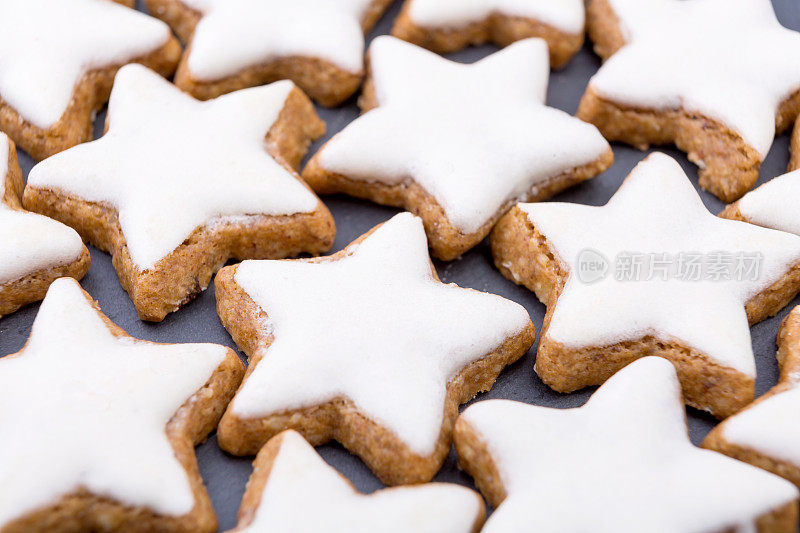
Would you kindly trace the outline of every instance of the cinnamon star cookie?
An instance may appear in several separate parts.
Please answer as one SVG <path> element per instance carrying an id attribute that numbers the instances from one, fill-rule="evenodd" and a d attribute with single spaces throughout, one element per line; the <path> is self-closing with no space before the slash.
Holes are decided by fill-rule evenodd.
<path id="1" fill-rule="evenodd" d="M 229 348 L 210 344 L 166 345 L 134 339 L 108 320 L 74 279 L 62 278 L 52 284 L 34 323 L 28 343 L 20 353 L 0 358 L 0 402 L 4 407 L 0 419 L 0 532 L 143 531 L 216 532 L 216 519 L 197 467 L 194 449 L 212 431 L 245 371 L 241 362 Z"/>
<path id="2" fill-rule="evenodd" d="M 536 370 L 544 382 L 560 393 L 602 383 L 627 363 L 646 355 L 659 355 L 675 363 L 687 403 L 723 419 L 753 401 L 756 371 L 748 326 L 776 313 L 800 291 L 800 237 L 710 215 L 677 161 L 657 152 L 637 165 L 610 201 L 602 207 L 562 203 L 518 204 L 496 227 L 491 239 L 495 263 L 506 277 L 533 290 L 547 308 L 536 360 Z"/>
<path id="3" fill-rule="evenodd" d="M 800 426 L 797 421 L 800 410 L 800 307 L 795 307 L 782 323 L 778 335 L 778 350 L 777 357 L 780 368 L 780 381 L 765 394 L 741 412 L 727 419 L 712 430 L 703 442 L 703 446 L 717 451 L 767 470 L 785 478 L 800 486 Z"/>
<path id="4" fill-rule="evenodd" d="M 132 62 L 143 63 L 166 77 L 173 73 L 180 57 L 181 46 L 164 23 L 133 10 L 133 0 L 0 0 L 0 130 L 4 131 L 26 152 L 36 159 L 42 159 L 82 142 L 91 140 L 94 114 L 107 102 L 115 74 L 120 66 Z"/>
<path id="5" fill-rule="evenodd" d="M 111 253 L 121 281 L 142 319 L 159 321 L 207 288 L 213 274 L 230 258 L 277 258 L 329 250 L 336 230 L 329 211 L 294 172 L 310 141 L 324 132 L 324 126 L 306 96 L 289 81 L 236 92 L 208 102 L 198 102 L 146 68 L 132 64 L 120 70 L 111 96 L 105 136 L 96 141 L 78 146 L 41 162 L 31 170 L 24 196 L 25 207 L 65 222 L 76 229 L 88 242 Z"/>
<path id="6" fill-rule="evenodd" d="M 454 433 L 459 465 L 474 477 L 476 483 L 495 510 L 483 529 L 483 533 L 509 533 L 529 530 L 544 533 L 621 532 L 717 533 L 722 532 L 795 533 L 798 519 L 798 489 L 781 478 L 715 452 L 694 447 L 689 440 L 679 382 L 672 366 L 661 358 L 647 357 L 622 369 L 599 389 L 581 409 L 553 409 L 504 400 L 482 401 L 468 408 L 458 419 Z"/>
<path id="7" fill-rule="evenodd" d="M 595 124 L 609 140 L 626 142 L 643 150 L 652 144 L 674 144 L 698 165 L 701 186 L 727 203 L 737 199 L 756 184 L 760 166 L 769 151 L 775 136 L 792 125 L 800 110 L 800 33 L 780 26 L 770 0 L 588 0 L 588 29 L 598 54 L 607 60 L 589 83 L 578 112 L 579 117 Z"/>
<path id="8" fill-rule="evenodd" d="M 582 46 L 584 39 L 585 10 L 583 0 L 406 0 L 392 30 L 392 35 L 439 53 L 453 52 L 472 44 L 477 45 L 488 41 L 504 47 L 523 38 L 535 37 L 543 38 L 547 43 L 550 55 L 550 61 L 554 68 L 562 67 Z"/>
<path id="9" fill-rule="evenodd" d="M 212 98 L 231 91 L 289 78 L 321 105 L 332 106 L 340 104 L 356 91 L 363 77 L 364 34 L 373 27 L 392 0 L 144 0 L 149 11 L 169 24 L 188 46 L 176 75 L 176 85 L 201 99 Z"/>
<path id="10" fill-rule="evenodd" d="M 40 300 L 44 297 L 50 284 L 59 277 L 68 276 L 81 279 L 90 267 L 90 256 L 79 235 L 72 229 L 60 223 L 42 216 L 24 211 L 20 201 L 23 185 L 22 173 L 17 160 L 14 143 L 0 132 L 0 316 L 12 313 L 24 305 Z"/>
<path id="11" fill-rule="evenodd" d="M 378 37 L 370 46 L 370 75 L 360 102 L 365 113 L 326 143 L 303 170 L 303 177 L 318 193 L 344 193 L 409 210 L 423 219 L 434 256 L 449 261 L 481 242 L 500 217 L 518 201 L 539 201 L 598 174 L 610 166 L 614 158 L 611 149 L 596 128 L 545 104 L 549 72 L 546 43 L 539 39 L 522 40 L 472 65 L 459 64 L 392 37 Z"/>
<path id="12" fill-rule="evenodd" d="M 725 218 L 745 221 L 760 226 L 800 235 L 800 211 L 797 207 L 800 203 L 800 169 L 775 178 L 753 190 L 736 202 L 727 206 L 719 215 Z"/>
<path id="13" fill-rule="evenodd" d="M 239 347 L 251 357 L 247 377 L 221 422 L 218 437 L 221 448 L 237 455 L 255 454 L 272 437 L 286 429 L 296 429 L 315 446 L 335 439 L 363 460 L 384 483 L 392 485 L 424 482 L 433 478 L 450 450 L 452 426 L 460 404 L 491 387 L 502 369 L 525 354 L 534 341 L 535 331 L 524 307 L 500 297 L 439 282 L 429 258 L 421 220 L 404 212 L 377 227 L 331 257 L 285 261 L 249 261 L 222 269 L 216 279 L 217 309 L 223 323 Z"/>
<path id="14" fill-rule="evenodd" d="M 347 479 L 326 463 L 298 433 L 288 430 L 271 439 L 257 456 L 239 514 L 239 525 L 229 533 L 316 533 L 322 531 L 333 533 L 370 533 L 378 531 L 385 533 L 477 533 L 484 521 L 484 504 L 479 495 L 462 486 L 444 483 L 434 483 L 380 490 L 368 495 L 357 493 Z"/>

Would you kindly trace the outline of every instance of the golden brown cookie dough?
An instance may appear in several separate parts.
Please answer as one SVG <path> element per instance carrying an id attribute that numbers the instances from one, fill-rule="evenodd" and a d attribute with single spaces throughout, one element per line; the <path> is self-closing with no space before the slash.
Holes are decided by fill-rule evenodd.
<path id="1" fill-rule="evenodd" d="M 383 489 L 368 495 L 358 493 L 348 480 L 325 462 L 298 433 L 288 429 L 273 437 L 259 452 L 240 507 L 237 526 L 230 533 L 255 530 L 272 525 L 276 533 L 299 532 L 308 533 L 319 530 L 319 524 L 327 520 L 336 531 L 380 531 L 383 525 L 390 524 L 399 530 L 405 525 L 415 531 L 441 531 L 443 526 L 454 532 L 479 533 L 485 518 L 484 504 L 480 496 L 464 487 L 443 483 L 435 483 Z M 303 507 L 311 508 L 324 515 L 297 516 L 297 510 Z M 264 494 L 268 484 L 272 484 L 271 495 L 281 497 L 281 501 L 274 501 Z M 284 461 L 277 476 L 272 477 L 274 465 L 280 460 Z M 372 511 L 364 513 L 366 505 Z M 331 509 L 331 504 L 337 505 L 337 509 Z M 330 501 L 319 501 L 326 497 Z M 287 502 L 290 507 L 283 507 Z"/>
<path id="2" fill-rule="evenodd" d="M 490 42 L 502 47 L 525 38 L 536 37 L 544 39 L 548 44 L 551 66 L 556 69 L 564 66 L 583 46 L 585 32 L 569 33 L 537 19 L 507 15 L 499 11 L 493 12 L 483 20 L 462 26 L 446 27 L 431 27 L 417 24 L 410 15 L 411 5 L 415 0 L 406 0 L 392 28 L 392 35 L 441 54 L 454 52 L 471 45 L 478 45 Z"/>
<path id="3" fill-rule="evenodd" d="M 322 105 L 330 107 L 341 104 L 357 90 L 363 78 L 363 71 L 351 72 L 323 58 L 301 55 L 279 55 L 269 61 L 243 68 L 234 74 L 214 79 L 199 79 L 193 75 L 187 63 L 192 50 L 192 40 L 195 29 L 203 14 L 179 0 L 144 0 L 150 13 L 168 23 L 187 46 L 175 77 L 175 84 L 199 99 L 210 99 L 232 91 L 273 82 L 282 79 L 291 79 L 314 100 Z M 393 0 L 372 0 L 361 19 L 361 26 L 365 35 L 375 24 Z"/>
<path id="4" fill-rule="evenodd" d="M 86 72 L 75 86 L 74 92 L 68 107 L 57 123 L 47 128 L 39 127 L 25 119 L 14 107 L 0 98 L 0 129 L 11 137 L 20 148 L 37 160 L 41 160 L 80 143 L 90 141 L 93 137 L 93 122 L 95 114 L 107 103 L 116 73 L 121 66 L 128 63 L 140 63 L 167 77 L 173 74 L 178 64 L 182 50 L 179 41 L 171 36 L 161 46 L 139 57 L 132 57 L 121 63 L 96 68 Z M 134 0 L 106 0 L 116 2 L 132 8 L 135 4 Z"/>
<path id="5" fill-rule="evenodd" d="M 233 404 L 221 421 L 218 436 L 220 447 L 236 455 L 254 455 L 270 438 L 287 429 L 298 430 L 313 446 L 336 440 L 362 459 L 386 485 L 428 482 L 440 468 L 450 449 L 452 427 L 458 412 L 458 406 L 483 391 L 489 390 L 502 369 L 524 355 L 535 340 L 535 329 L 528 319 L 527 324 L 519 333 L 507 337 L 498 347 L 462 368 L 447 381 L 443 417 L 440 430 L 431 454 L 417 454 L 406 441 L 384 425 L 368 416 L 347 395 L 317 404 L 250 418 L 239 416 Z M 222 322 L 237 344 L 251 359 L 241 391 L 247 387 L 248 381 L 263 359 L 270 357 L 269 347 L 275 340 L 267 310 L 262 309 L 235 279 L 242 264 L 223 268 L 215 279 L 218 312 Z M 341 262 L 358 251 L 359 246 L 384 226 L 380 225 L 332 256 L 297 260 L 317 264 Z M 385 225 L 391 224 L 409 214 L 401 214 Z M 438 282 L 434 267 L 430 263 L 431 275 Z"/>
<path id="6" fill-rule="evenodd" d="M 795 124 L 790 143 L 791 155 L 788 170 L 791 171 L 800 169 L 800 119 L 799 117 Z"/>
<path id="7" fill-rule="evenodd" d="M 673 144 L 686 153 L 688 158 L 699 166 L 699 185 L 725 202 L 733 202 L 755 186 L 763 156 L 737 133 L 719 121 L 699 113 L 682 109 L 660 110 L 636 108 L 605 98 L 592 89 L 591 82 L 581 101 L 577 116 L 596 125 L 608 140 L 624 142 L 644 151 L 651 145 Z M 626 44 L 621 25 L 609 0 L 589 0 L 587 6 L 587 28 L 596 53 L 606 60 Z M 775 117 L 775 131 L 779 134 L 791 127 L 800 112 L 800 90 L 796 90 L 780 104 Z"/>
<path id="8" fill-rule="evenodd" d="M 57 219 L 76 229 L 87 242 L 110 253 L 122 285 L 129 294 L 142 320 L 161 321 L 168 314 L 198 296 L 209 284 L 212 277 L 229 259 L 280 258 L 306 253 L 317 254 L 328 250 L 332 244 L 335 232 L 333 219 L 326 207 L 317 200 L 314 210 L 288 215 L 253 214 L 246 217 L 224 217 L 209 221 L 198 227 L 174 250 L 157 261 L 152 268 L 142 268 L 133 261 L 129 252 L 126 238 L 119 223 L 117 210 L 108 204 L 83 200 L 78 196 L 47 188 L 32 186 L 30 179 L 24 194 L 24 202 L 27 208 Z M 295 170 L 311 141 L 324 133 L 325 125 L 316 114 L 310 100 L 296 87 L 291 89 L 276 120 L 266 135 L 265 150 L 306 189 Z M 45 163 L 57 164 L 53 159 Z"/>
<path id="9" fill-rule="evenodd" d="M 82 488 L 72 491 L 52 503 L 7 522 L 0 530 L 4 533 L 70 533 L 80 531 L 121 531 L 142 532 L 161 531 L 193 533 L 204 532 L 210 533 L 217 530 L 216 516 L 199 471 L 194 448 L 205 440 L 214 429 L 244 375 L 244 366 L 232 350 L 224 348 L 225 356 L 206 383 L 189 397 L 170 419 L 165 428 L 166 436 L 177 460 L 186 473 L 193 497 L 193 507 L 189 513 L 179 516 L 158 513 L 148 506 L 130 506 L 110 497 Z M 96 302 L 78 286 L 78 290 L 115 338 L 126 342 L 133 349 L 139 344 L 150 344 L 132 337 L 105 316 Z M 24 349 L 17 354 L 7 356 L 24 359 L 26 354 Z M 58 436 L 53 434 L 53 445 L 58 447 Z M 80 386 L 80 381 L 76 379 L 76 386 Z"/>
<path id="10" fill-rule="evenodd" d="M 619 370 L 633 361 L 649 355 L 658 355 L 671 361 L 677 370 L 687 404 L 709 412 L 719 418 L 724 418 L 738 411 L 751 402 L 754 395 L 754 377 L 734 368 L 720 364 L 707 355 L 675 339 L 671 341 L 650 335 L 602 346 L 569 347 L 548 337 L 549 323 L 570 275 L 565 264 L 549 241 L 531 221 L 527 214 L 518 205 L 499 221 L 491 236 L 491 244 L 495 265 L 505 277 L 532 290 L 547 307 L 538 349 L 535 368 L 538 375 L 547 385 L 559 392 L 571 392 L 588 386 L 602 384 Z M 745 309 L 750 325 L 754 324 L 774 315 L 790 302 L 800 289 L 800 262 L 788 266 L 782 277 L 746 301 Z"/>
<path id="11" fill-rule="evenodd" d="M 24 305 L 41 300 L 45 295 L 50 284 L 55 280 L 61 277 L 72 277 L 79 280 L 85 275 L 89 268 L 91 262 L 89 253 L 85 246 L 81 246 L 82 249 L 73 261 L 63 264 L 51 265 L 46 268 L 31 272 L 20 278 L 0 283 L 0 317 L 12 313 Z M 24 212 L 20 199 L 24 188 L 22 173 L 17 160 L 15 144 L 8 138 L 7 171 L 6 176 L 0 176 L 0 192 L 0 204 L 15 211 Z M 0 138 L 4 138 L 4 134 L 0 133 Z"/>
<path id="12" fill-rule="evenodd" d="M 797 393 L 792 391 L 797 389 L 800 381 L 800 307 L 795 307 L 781 324 L 777 337 L 778 349 L 777 358 L 780 369 L 780 378 L 778 383 L 744 410 L 724 421 L 710 432 L 702 443 L 703 447 L 711 449 L 766 470 L 785 478 L 800 487 L 800 464 L 770 452 L 770 447 L 784 448 L 788 445 L 796 446 L 797 442 L 792 442 L 793 427 L 796 423 L 796 401 L 781 405 L 771 404 L 776 396 L 788 393 L 796 398 Z M 759 409 L 777 409 L 783 416 L 779 421 L 769 419 L 781 425 L 771 428 L 772 434 L 754 435 L 752 429 L 736 432 L 746 436 L 747 441 L 742 440 L 729 433 L 742 422 L 745 417 L 762 416 L 769 413 Z M 759 439 L 764 447 L 758 449 L 751 442 Z"/>

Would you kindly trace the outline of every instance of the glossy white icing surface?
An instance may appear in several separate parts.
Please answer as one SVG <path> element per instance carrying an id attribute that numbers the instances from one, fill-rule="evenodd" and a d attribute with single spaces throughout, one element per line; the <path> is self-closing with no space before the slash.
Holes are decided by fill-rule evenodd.
<path id="1" fill-rule="evenodd" d="M 627 44 L 609 59 L 591 80 L 590 87 L 607 99 L 635 107 L 659 110 L 682 109 L 715 119 L 738 134 L 764 157 L 770 148 L 775 134 L 775 116 L 781 102 L 800 89 L 800 33 L 782 27 L 777 20 L 770 0 L 608 0 L 620 22 Z"/>
<path id="2" fill-rule="evenodd" d="M 222 217 L 250 215 L 286 215 L 311 212 L 318 207 L 318 199 L 295 176 L 266 152 L 265 136 L 277 119 L 293 86 L 289 80 L 235 92 L 204 102 L 193 99 L 153 72 L 139 65 L 128 65 L 119 71 L 110 100 L 108 133 L 96 141 L 79 145 L 45 160 L 30 170 L 28 186 L 51 189 L 92 202 L 102 202 L 116 208 L 131 260 L 142 270 L 148 270 L 185 241 L 196 229 Z"/>
<path id="3" fill-rule="evenodd" d="M 419 47 L 388 36 L 375 38 L 370 48 L 370 66 L 379 107 L 364 114 L 331 139 L 319 153 L 319 163 L 325 170 L 342 174 L 351 179 L 397 185 L 413 179 L 441 205 L 450 223 L 464 234 L 476 232 L 509 201 L 520 197 L 575 167 L 586 165 L 601 157 L 610 148 L 596 128 L 561 111 L 544 105 L 549 74 L 549 61 L 546 43 L 539 39 L 522 40 L 474 64 L 466 65 L 452 62 Z"/>
<path id="4" fill-rule="evenodd" d="M 233 75 L 245 68 L 260 65 L 276 59 L 298 56 L 324 59 L 344 70 L 354 73 L 360 73 L 363 67 L 364 37 L 361 22 L 373 0 L 180 0 L 186 5 L 202 13 L 202 17 L 195 30 L 188 58 L 188 67 L 194 78 L 205 80 L 213 80 Z"/>
<path id="5" fill-rule="evenodd" d="M 360 494 L 333 468 L 327 464 L 298 433 L 291 431 L 283 433 L 279 452 L 274 461 L 253 521 L 242 533 L 317 533 L 323 531 L 334 533 L 371 533 L 379 531 L 383 533 L 470 533 L 483 505 L 482 500 L 471 490 L 455 484 L 432 483 L 380 490 L 369 495 Z"/>
<path id="6" fill-rule="evenodd" d="M 539 231 L 546 237 L 558 260 L 569 273 L 565 288 L 557 301 L 546 335 L 552 340 L 573 348 L 611 345 L 619 342 L 637 340 L 649 335 L 666 342 L 675 341 L 695 349 L 722 365 L 754 377 L 755 369 L 745 302 L 780 279 L 800 258 L 800 237 L 740 222 L 718 218 L 707 211 L 692 185 L 676 161 L 661 153 L 655 153 L 637 165 L 607 205 L 599 207 L 554 202 L 519 205 Z M 754 273 L 716 279 L 705 270 L 697 279 L 681 276 L 681 258 L 697 254 L 707 266 L 718 252 L 731 259 L 734 269 L 738 257 L 749 258 L 758 263 Z M 671 260 L 669 276 L 642 276 L 635 281 L 618 275 L 616 268 L 626 254 L 666 256 Z M 606 276 L 590 283 L 582 282 L 577 272 L 588 251 L 602 255 L 610 270 Z"/>
<path id="7" fill-rule="evenodd" d="M 12 107 L 27 121 L 40 128 L 48 128 L 57 123 L 70 104 L 76 85 L 87 72 L 98 68 L 125 63 L 156 50 L 166 43 L 171 34 L 167 24 L 109 0 L 0 0 L 0 98 Z"/>
<path id="8" fill-rule="evenodd" d="M 567 33 L 577 34 L 583 32 L 585 20 L 585 8 L 582 0 L 410 0 L 409 15 L 417 25 L 429 27 L 448 27 L 461 26 L 481 21 L 495 13 L 503 15 L 535 20 Z"/>
<path id="9" fill-rule="evenodd" d="M 238 268 L 234 280 L 269 316 L 266 326 L 275 338 L 232 402 L 231 413 L 241 418 L 267 417 L 279 412 L 314 406 L 342 397 L 350 399 L 361 413 L 392 432 L 414 452 L 424 456 L 432 453 L 441 431 L 447 383 L 466 366 L 492 353 L 508 338 L 519 334 L 529 322 L 525 308 L 501 297 L 438 282 L 432 274 L 425 235 L 421 219 L 404 212 L 391 219 L 354 247 L 346 258 L 320 263 L 300 261 L 244 261 Z"/>
<path id="10" fill-rule="evenodd" d="M 800 169 L 775 178 L 747 194 L 739 200 L 737 204 L 742 215 L 749 222 L 761 226 L 788 232 L 800 235 Z"/>
<path id="11" fill-rule="evenodd" d="M 0 414 L 0 527 L 29 512 L 55 503 L 62 497 L 82 488 L 98 496 L 112 499 L 128 506 L 143 506 L 158 514 L 174 516 L 186 514 L 193 508 L 194 498 L 189 480 L 164 431 L 167 423 L 181 406 L 206 383 L 226 355 L 225 347 L 207 344 L 159 345 L 127 337 L 116 338 L 86 299 L 77 282 L 67 277 L 54 281 L 39 311 L 28 343 L 21 353 L 0 358 L 0 404 L 6 406 Z"/>
<path id="12" fill-rule="evenodd" d="M 776 476 L 712 451 L 696 448 L 689 442 L 679 381 L 670 362 L 650 356 L 630 364 L 606 382 L 582 408 L 558 410 L 505 400 L 482 401 L 468 408 L 461 416 L 480 434 L 499 473 L 508 496 L 488 520 L 483 533 L 500 533 L 533 530 L 544 533 L 593 531 L 598 532 L 641 531 L 665 533 L 688 533 L 722 531 L 755 532 L 755 519 L 799 498 L 794 485 Z"/>
<path id="13" fill-rule="evenodd" d="M 9 144 L 7 136 L 0 131 L 0 284 L 14 281 L 33 273 L 73 262 L 80 258 L 84 248 L 81 238 L 74 230 L 56 221 L 34 213 L 12 209 L 1 200 L 6 188 L 6 180 L 9 172 L 8 165 Z"/>

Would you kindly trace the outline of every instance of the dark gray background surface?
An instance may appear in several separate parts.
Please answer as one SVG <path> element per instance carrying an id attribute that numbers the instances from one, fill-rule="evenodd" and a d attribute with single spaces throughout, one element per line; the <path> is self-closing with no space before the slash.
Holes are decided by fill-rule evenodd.
<path id="1" fill-rule="evenodd" d="M 216 315 L 213 285 L 197 299 L 157 324 L 140 322 L 128 297 L 121 287 L 108 255 L 90 247 L 93 265 L 81 284 L 99 303 L 109 318 L 135 337 L 160 342 L 213 342 L 236 348 Z M 238 508 L 251 468 L 252 457 L 237 458 L 220 451 L 213 435 L 196 450 L 201 471 L 219 518 L 220 527 L 223 531 L 235 525 Z M 449 263 L 435 262 L 441 280 L 504 296 L 526 306 L 539 333 L 546 309 L 531 292 L 508 281 L 493 267 L 488 245 L 485 241 L 458 260 Z M 556 394 L 540 381 L 532 369 L 538 343 L 526 356 L 503 372 L 492 390 L 475 399 L 504 398 L 545 406 L 564 408 L 581 406 L 593 391 L 587 390 L 568 395 Z M 375 225 L 388 219 L 398 211 L 342 196 L 329 196 L 322 198 L 334 215 L 337 231 L 333 253 Z M 562 70 L 551 74 L 547 104 L 574 114 L 589 79 L 601 64 L 588 45 Z M 557 200 L 601 206 L 611 197 L 627 174 L 646 154 L 623 145 L 614 144 L 615 162 L 612 168 L 596 178 L 558 196 Z M 780 322 L 793 306 L 800 304 L 800 296 L 775 317 L 751 328 L 758 373 L 756 392 L 759 396 L 777 382 L 775 339 Z M 317 448 L 324 458 L 352 481 L 359 490 L 370 493 L 382 486 L 360 460 L 335 443 Z M 0 320 L 0 356 L 14 353 L 24 346 L 39 305 L 32 305 Z M 322 143 L 356 117 L 358 110 L 353 97 L 345 106 L 337 109 L 317 108 L 328 127 L 328 134 L 312 147 L 309 154 L 313 154 Z M 760 184 L 785 172 L 788 160 L 788 135 L 778 137 L 761 169 Z M 800 2 L 796 0 L 773 0 L 778 17 L 784 26 L 800 31 Z M 690 408 L 688 418 L 691 440 L 698 445 L 715 423 L 712 417 Z M 471 479 L 457 469 L 453 451 L 435 480 L 472 485 Z M 484 46 L 465 50 L 449 57 L 462 62 L 472 62 L 494 51 L 494 47 Z M 397 0 L 369 37 L 388 33 L 402 2 Z M 662 150 L 679 161 L 696 186 L 697 170 L 682 153 L 672 148 Z M 699 192 L 709 211 L 717 213 L 725 206 L 709 193 Z M 20 150 L 20 161 L 26 177 L 34 162 Z M 100 137 L 105 114 L 100 113 L 94 133 Z"/>

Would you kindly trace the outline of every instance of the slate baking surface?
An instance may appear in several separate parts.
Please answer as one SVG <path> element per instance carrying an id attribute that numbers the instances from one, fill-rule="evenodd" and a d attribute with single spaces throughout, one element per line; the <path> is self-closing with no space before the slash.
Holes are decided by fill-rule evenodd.
<path id="1" fill-rule="evenodd" d="M 158 324 L 144 323 L 139 320 L 129 299 L 120 286 L 109 255 L 90 247 L 93 265 L 81 284 L 99 303 L 109 318 L 135 337 L 160 342 L 213 342 L 236 348 L 216 315 L 213 285 L 198 298 Z M 252 457 L 236 458 L 218 449 L 215 437 L 211 436 L 197 451 L 200 468 L 218 516 L 221 531 L 235 526 L 238 508 L 251 468 Z M 447 263 L 435 262 L 441 280 L 504 296 L 526 306 L 539 333 L 546 309 L 531 292 L 508 281 L 493 267 L 488 244 L 484 242 L 457 260 Z M 492 390 L 475 399 L 504 398 L 550 407 L 566 408 L 581 406 L 593 391 L 587 390 L 568 395 L 556 394 L 540 381 L 533 370 L 536 344 L 528 354 L 501 374 Z M 390 218 L 396 210 L 341 196 L 329 196 L 322 198 L 334 215 L 338 232 L 332 252 L 339 250 L 373 226 Z M 601 64 L 588 45 L 562 70 L 551 74 L 547 104 L 573 114 L 589 79 Z M 627 174 L 646 154 L 623 145 L 614 144 L 615 162 L 612 168 L 596 178 L 558 196 L 557 200 L 601 206 L 611 197 Z M 781 320 L 800 300 L 796 299 L 778 315 L 751 328 L 752 340 L 758 371 L 756 392 L 759 396 L 776 383 L 775 337 Z M 322 456 L 361 491 L 372 492 L 382 486 L 361 461 L 334 442 L 317 448 Z M 14 353 L 24 346 L 39 305 L 32 305 L 0 320 L 0 356 Z M 357 116 L 358 110 L 353 97 L 344 107 L 336 109 L 317 108 L 328 127 L 328 134 L 312 147 L 310 153 Z M 760 184 L 785 172 L 788 161 L 788 135 L 778 137 L 761 169 Z M 800 3 L 796 0 L 772 0 L 778 16 L 784 26 L 800 31 Z M 698 445 L 715 423 L 712 417 L 688 408 L 688 420 L 691 440 Z M 472 486 L 471 479 L 456 468 L 455 455 L 453 451 L 435 479 Z M 474 62 L 497 49 L 489 46 L 468 49 L 450 56 L 457 61 Z M 398 0 L 382 19 L 369 38 L 388 32 L 400 6 Z M 679 161 L 696 186 L 697 170 L 680 151 L 668 148 L 662 150 Z M 699 192 L 710 212 L 718 213 L 724 205 L 709 193 Z M 25 154 L 19 151 L 21 165 L 26 176 L 34 162 Z M 101 136 L 105 112 L 97 117 L 95 134 Z"/>

